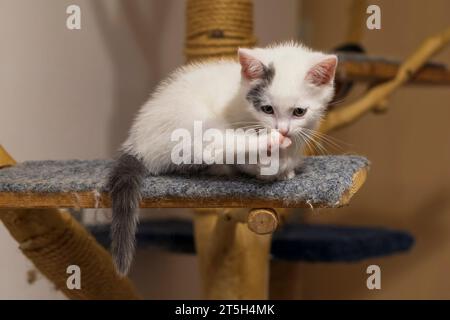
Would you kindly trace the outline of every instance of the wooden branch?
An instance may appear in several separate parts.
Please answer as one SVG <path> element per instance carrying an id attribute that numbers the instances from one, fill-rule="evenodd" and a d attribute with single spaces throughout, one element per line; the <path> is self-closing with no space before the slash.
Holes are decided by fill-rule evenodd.
<path id="1" fill-rule="evenodd" d="M 336 73 L 336 82 L 358 81 L 356 82 L 379 83 L 394 79 L 397 75 L 401 65 L 400 61 L 373 56 L 368 56 L 358 53 L 337 53 L 339 61 L 338 67 Z M 450 85 L 450 71 L 444 64 L 430 63 L 426 63 L 404 84 L 419 85 Z"/>
<path id="2" fill-rule="evenodd" d="M 94 240 L 94 239 L 67 211 L 55 209 L 38 210 L 34 209 L 0 209 L 0 219 L 13 237 L 19 244 L 20 249 L 33 263 L 39 271 L 51 281 L 69 298 L 74 299 L 137 299 L 138 296 L 128 278 L 120 278 L 115 271 L 110 254 Z M 82 286 L 80 290 L 70 290 L 66 283 L 68 276 L 66 270 L 69 265 L 78 265 L 81 270 L 81 282 Z M 14 165 L 14 160 L 0 147 L 0 165 Z"/>
<path id="3" fill-rule="evenodd" d="M 444 48 L 450 42 L 450 27 L 442 32 L 429 38 L 403 63 L 398 71 L 397 76 L 392 80 L 377 86 L 372 89 L 364 96 L 357 101 L 349 105 L 338 108 L 329 112 L 326 118 L 322 123 L 320 129 L 321 132 L 327 132 L 348 125 L 359 118 L 366 113 L 375 108 L 381 103 L 385 103 L 391 94 L 402 85 L 411 79 L 421 66 L 435 54 Z"/>

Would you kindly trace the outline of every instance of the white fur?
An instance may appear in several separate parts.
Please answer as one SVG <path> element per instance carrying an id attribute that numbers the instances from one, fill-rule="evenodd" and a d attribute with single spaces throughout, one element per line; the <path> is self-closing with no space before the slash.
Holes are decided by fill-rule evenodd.
<path id="1" fill-rule="evenodd" d="M 194 121 L 202 121 L 204 129 L 215 128 L 222 130 L 241 126 L 248 122 L 252 124 L 256 122 L 267 128 L 274 129 L 283 127 L 291 132 L 304 128 L 315 129 L 323 114 L 326 106 L 332 98 L 334 90 L 333 81 L 323 86 L 315 86 L 306 80 L 308 72 L 312 67 L 330 56 L 319 52 L 315 52 L 294 43 L 288 43 L 266 48 L 245 49 L 246 53 L 261 61 L 266 66 L 273 64 L 275 76 L 268 90 L 268 104 L 274 106 L 275 114 L 269 115 L 255 109 L 246 98 L 246 94 L 255 82 L 244 79 L 241 75 L 241 65 L 237 62 L 224 60 L 191 65 L 181 68 L 159 86 L 156 91 L 140 110 L 132 126 L 128 138 L 123 145 L 122 150 L 141 159 L 152 174 L 159 174 L 171 171 L 185 170 L 190 168 L 176 166 L 172 163 L 170 155 L 175 142 L 170 142 L 171 133 L 176 129 L 184 128 L 192 131 Z M 280 151 L 280 173 L 274 178 L 285 179 L 294 177 L 293 169 L 301 163 L 303 145 L 297 138 L 291 146 Z M 259 177 L 256 165 L 226 167 L 225 173 L 234 172 L 236 168 Z M 307 113 L 301 118 L 292 117 L 292 107 L 308 107 Z"/>

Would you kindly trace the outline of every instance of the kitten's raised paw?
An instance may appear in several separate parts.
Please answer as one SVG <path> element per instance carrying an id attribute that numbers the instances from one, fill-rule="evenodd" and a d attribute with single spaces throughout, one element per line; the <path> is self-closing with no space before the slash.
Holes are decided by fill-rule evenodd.
<path id="1" fill-rule="evenodd" d="M 277 131 L 276 130 L 272 130 L 270 134 L 269 140 L 268 143 L 268 149 L 271 150 L 276 146 L 280 149 L 284 149 L 288 147 L 292 144 L 292 140 L 288 137 L 284 136 Z"/>
<path id="2" fill-rule="evenodd" d="M 286 149 L 287 148 L 292 144 L 292 140 L 288 137 L 284 136 L 282 136 L 280 148 L 282 149 Z"/>

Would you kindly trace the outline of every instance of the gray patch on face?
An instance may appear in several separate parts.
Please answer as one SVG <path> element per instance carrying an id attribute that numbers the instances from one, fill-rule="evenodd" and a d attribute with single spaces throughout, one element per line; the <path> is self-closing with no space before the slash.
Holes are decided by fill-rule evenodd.
<path id="1" fill-rule="evenodd" d="M 263 105 L 264 99 L 264 94 L 267 89 L 272 82 L 275 75 L 275 68 L 271 62 L 268 67 L 264 66 L 264 74 L 260 82 L 248 91 L 246 98 L 259 112 L 261 106 Z"/>

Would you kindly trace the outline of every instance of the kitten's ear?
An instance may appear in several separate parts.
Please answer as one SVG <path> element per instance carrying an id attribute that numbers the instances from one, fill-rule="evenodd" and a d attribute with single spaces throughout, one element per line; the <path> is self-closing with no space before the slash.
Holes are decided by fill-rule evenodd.
<path id="1" fill-rule="evenodd" d="M 238 53 L 239 61 L 241 65 L 241 70 L 242 76 L 246 79 L 250 81 L 263 78 L 265 70 L 263 63 L 256 58 L 252 54 L 252 49 L 247 49 L 239 48 Z"/>
<path id="2" fill-rule="evenodd" d="M 313 84 L 319 86 L 325 85 L 331 83 L 334 79 L 334 77 L 338 60 L 336 55 L 330 55 L 312 67 L 308 72 L 306 76 L 306 80 L 307 80 Z"/>

